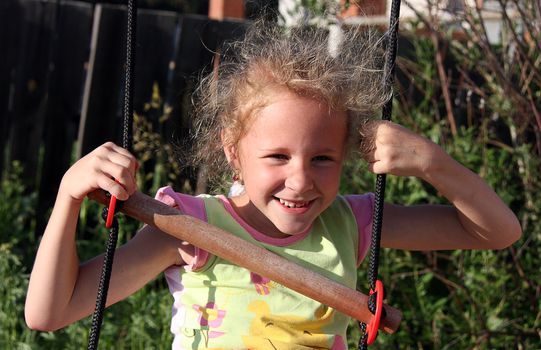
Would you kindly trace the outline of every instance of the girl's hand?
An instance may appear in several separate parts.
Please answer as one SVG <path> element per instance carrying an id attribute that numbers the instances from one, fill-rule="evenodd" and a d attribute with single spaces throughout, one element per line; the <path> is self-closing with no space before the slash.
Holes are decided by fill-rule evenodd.
<path id="1" fill-rule="evenodd" d="M 79 203 L 85 198 L 88 193 L 100 188 L 109 192 L 120 200 L 125 200 L 136 191 L 135 175 L 138 168 L 138 164 L 134 156 L 124 149 L 111 142 L 107 142 L 76 162 L 65 174 L 60 185 L 59 194 L 68 195 L 73 200 Z"/>
<path id="2" fill-rule="evenodd" d="M 401 176 L 415 176 L 421 178 L 426 178 L 427 174 L 436 167 L 437 162 L 449 157 L 440 147 L 431 141 L 414 133 L 407 129 L 397 124 L 386 121 L 372 121 L 367 124 L 364 131 L 366 142 L 364 142 L 364 158 L 369 162 L 369 170 L 377 174 L 381 174 L 386 173 Z"/>

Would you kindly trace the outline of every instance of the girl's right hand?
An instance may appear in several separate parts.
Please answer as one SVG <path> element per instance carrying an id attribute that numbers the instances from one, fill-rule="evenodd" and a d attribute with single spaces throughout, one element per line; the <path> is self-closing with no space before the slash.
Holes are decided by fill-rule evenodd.
<path id="1" fill-rule="evenodd" d="M 136 186 L 135 175 L 139 166 L 135 157 L 125 149 L 111 142 L 107 142 L 94 150 L 79 160 L 72 166 L 68 170 L 64 175 L 61 182 L 59 190 L 59 194 L 68 195 L 74 202 L 81 203 L 88 193 L 100 188 L 107 191 L 120 200 L 127 200 L 136 190 Z"/>
<path id="2" fill-rule="evenodd" d="M 376 174 L 389 174 L 399 176 L 414 176 L 430 182 L 431 173 L 442 167 L 442 163 L 448 163 L 453 161 L 438 145 L 424 137 L 418 135 L 404 127 L 395 123 L 388 121 L 371 121 L 366 126 L 364 131 L 367 141 L 364 145 L 363 154 L 364 158 L 368 161 L 368 167 L 370 171 Z"/>

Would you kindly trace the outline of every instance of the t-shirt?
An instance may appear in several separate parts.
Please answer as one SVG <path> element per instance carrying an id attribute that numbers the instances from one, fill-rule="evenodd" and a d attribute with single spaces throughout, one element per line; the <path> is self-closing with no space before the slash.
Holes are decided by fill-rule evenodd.
<path id="1" fill-rule="evenodd" d="M 349 317 L 331 308 L 266 278 L 211 254 L 196 247 L 193 259 L 184 266 L 172 266 L 164 272 L 174 300 L 171 330 L 174 335 L 173 349 L 347 349 L 346 334 Z M 207 222 L 325 276 L 351 288 L 356 288 L 357 273 L 356 269 L 368 250 L 372 221 L 373 194 L 340 196 L 323 212 L 305 232 L 283 238 L 268 237 L 247 224 L 235 211 L 226 197 L 204 195 L 196 197 L 176 193 L 169 187 L 159 189 L 156 197 L 167 204 L 176 207 L 182 212 Z"/>

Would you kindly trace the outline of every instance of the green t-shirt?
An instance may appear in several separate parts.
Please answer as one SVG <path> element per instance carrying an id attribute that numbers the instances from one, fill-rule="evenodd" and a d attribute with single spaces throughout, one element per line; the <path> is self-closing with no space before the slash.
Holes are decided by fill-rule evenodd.
<path id="1" fill-rule="evenodd" d="M 172 266 L 165 273 L 175 301 L 171 329 L 175 336 L 172 349 L 346 349 L 346 331 L 350 317 L 266 278 L 208 253 L 199 251 L 196 257 L 201 261 L 189 267 Z M 351 288 L 356 288 L 359 232 L 356 219 L 347 200 L 340 196 L 317 218 L 307 232 L 281 239 L 264 236 L 253 229 L 237 215 L 225 197 L 214 197 L 206 195 L 202 197 L 207 222 L 325 276 Z"/>

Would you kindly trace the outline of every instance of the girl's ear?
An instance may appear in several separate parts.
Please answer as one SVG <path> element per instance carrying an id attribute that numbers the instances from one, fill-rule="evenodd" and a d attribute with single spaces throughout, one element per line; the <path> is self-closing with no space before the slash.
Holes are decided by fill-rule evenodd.
<path id="1" fill-rule="evenodd" d="M 227 136 L 226 135 L 227 131 L 222 129 L 221 134 L 221 140 L 225 155 L 228 162 L 234 169 L 239 169 L 240 165 L 237 152 L 237 147 L 231 143 Z"/>

